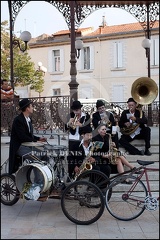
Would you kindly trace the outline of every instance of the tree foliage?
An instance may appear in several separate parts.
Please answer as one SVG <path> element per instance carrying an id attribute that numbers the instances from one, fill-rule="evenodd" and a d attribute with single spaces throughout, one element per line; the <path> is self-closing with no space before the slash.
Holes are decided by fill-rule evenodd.
<path id="1" fill-rule="evenodd" d="M 31 61 L 31 57 L 28 55 L 27 51 L 23 53 L 24 52 L 21 52 L 19 48 L 13 45 L 13 70 L 14 86 L 25 86 L 29 85 L 30 89 L 34 90 L 39 93 L 43 92 L 44 84 L 44 79 L 43 72 L 39 71 L 37 71 L 34 62 Z M 3 21 L 1 24 L 1 79 L 5 79 L 10 80 L 10 41 L 8 25 L 8 21 Z M 21 45 L 23 45 L 23 42 L 19 39 Z"/>

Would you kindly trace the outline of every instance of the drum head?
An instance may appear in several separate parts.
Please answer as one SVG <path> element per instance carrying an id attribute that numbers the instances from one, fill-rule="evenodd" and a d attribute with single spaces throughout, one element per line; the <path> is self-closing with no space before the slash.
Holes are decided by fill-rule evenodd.
<path id="1" fill-rule="evenodd" d="M 55 145 L 54 147 L 53 145 L 53 150 L 67 150 L 67 147 L 63 145 Z"/>
<path id="2" fill-rule="evenodd" d="M 22 144 L 23 146 L 36 147 L 44 146 L 44 143 L 40 142 L 23 142 Z"/>
<path id="3" fill-rule="evenodd" d="M 33 163 L 21 167 L 17 172 L 16 175 L 16 183 L 17 189 L 21 192 L 22 192 L 25 184 L 28 183 L 34 183 L 39 185 L 41 189 L 41 192 L 46 192 L 50 187 L 54 179 L 53 173 L 50 168 L 46 165 L 43 165 L 39 163 Z"/>

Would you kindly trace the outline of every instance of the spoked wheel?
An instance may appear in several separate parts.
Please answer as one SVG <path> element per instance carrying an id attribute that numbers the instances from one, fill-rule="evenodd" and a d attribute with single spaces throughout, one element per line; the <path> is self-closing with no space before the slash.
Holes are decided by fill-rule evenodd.
<path id="1" fill-rule="evenodd" d="M 147 195 L 147 190 L 143 182 L 140 180 L 137 181 L 136 177 L 132 176 L 127 178 L 127 180 L 133 181 L 131 185 L 122 183 L 123 177 L 116 177 L 110 185 L 112 188 L 112 195 L 111 195 L 109 200 L 108 201 L 109 188 L 106 192 L 106 207 L 110 214 L 114 217 L 120 220 L 127 221 L 132 220 L 136 218 L 142 214 L 145 209 L 145 199 Z"/>
<path id="2" fill-rule="evenodd" d="M 103 213 L 104 209 L 104 198 L 102 193 L 100 189 L 94 184 L 90 182 L 84 181 L 76 181 L 67 186 L 62 195 L 61 202 L 61 204 L 62 210 L 65 216 L 71 221 L 76 224 L 81 225 L 88 225 L 93 223 L 99 219 Z"/>
<path id="3" fill-rule="evenodd" d="M 106 190 L 109 184 L 109 179 L 103 172 L 96 170 L 87 170 L 85 171 L 77 177 L 76 181 L 83 180 L 88 181 L 94 183 L 102 192 L 105 197 Z M 111 191 L 113 189 L 110 189 L 110 193 Z"/>
<path id="4" fill-rule="evenodd" d="M 7 174 L 2 174 L 1 177 L 1 203 L 4 203 L 2 204 L 11 206 L 15 204 L 19 199 L 19 193 L 16 187 L 15 178 L 15 176 Z"/>

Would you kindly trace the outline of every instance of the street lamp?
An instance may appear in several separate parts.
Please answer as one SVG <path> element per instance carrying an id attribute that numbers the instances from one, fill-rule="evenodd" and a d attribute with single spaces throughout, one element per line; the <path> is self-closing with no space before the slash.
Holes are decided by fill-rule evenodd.
<path id="1" fill-rule="evenodd" d="M 76 39 L 75 44 L 76 57 L 79 58 L 80 56 L 80 51 L 83 47 L 83 41 L 80 39 Z"/>
<path id="2" fill-rule="evenodd" d="M 142 42 L 142 46 L 146 51 L 146 57 L 148 61 L 148 75 L 149 79 L 151 77 L 150 68 L 150 50 L 151 42 L 149 38 L 149 35 L 147 39 L 146 37 Z M 148 126 L 153 126 L 152 115 L 152 104 L 148 104 Z"/>
<path id="3" fill-rule="evenodd" d="M 31 33 L 27 31 L 23 31 L 20 36 L 20 38 L 25 44 L 26 45 L 22 48 L 18 39 L 13 39 L 12 43 L 16 46 L 18 46 L 20 50 L 20 51 L 25 52 L 27 49 L 27 43 L 30 41 L 31 37 Z"/>
<path id="4" fill-rule="evenodd" d="M 142 41 L 142 46 L 146 51 L 146 55 L 147 59 L 149 56 L 149 52 L 151 44 L 151 43 L 150 39 L 146 38 Z"/>
<path id="5" fill-rule="evenodd" d="M 43 72 L 44 76 L 47 71 L 47 68 L 42 65 L 42 62 L 38 62 L 38 70 L 36 71 L 40 71 Z"/>

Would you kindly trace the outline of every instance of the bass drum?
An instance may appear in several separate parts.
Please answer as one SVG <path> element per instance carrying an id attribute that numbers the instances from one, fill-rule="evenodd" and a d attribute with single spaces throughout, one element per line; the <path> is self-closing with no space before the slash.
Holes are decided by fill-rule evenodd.
<path id="1" fill-rule="evenodd" d="M 32 183 L 39 184 L 41 188 L 41 193 L 46 192 L 51 186 L 53 182 L 54 184 L 54 174 L 50 167 L 41 163 L 32 163 L 21 167 L 17 172 L 16 175 L 16 185 L 19 192 L 22 192 L 25 183 L 29 183 L 34 184 Z"/>

